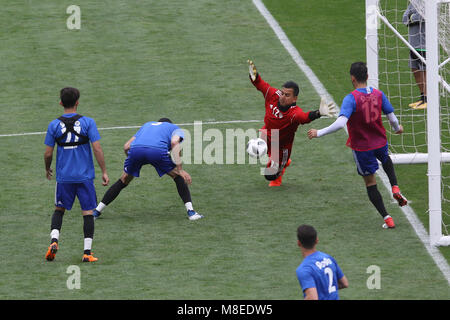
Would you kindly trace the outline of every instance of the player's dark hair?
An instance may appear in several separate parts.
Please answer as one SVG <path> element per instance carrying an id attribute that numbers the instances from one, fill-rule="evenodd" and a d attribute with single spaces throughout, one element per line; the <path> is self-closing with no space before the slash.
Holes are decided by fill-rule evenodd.
<path id="1" fill-rule="evenodd" d="M 354 76 L 356 80 L 360 83 L 363 83 L 367 81 L 368 77 L 368 71 L 366 63 L 362 62 L 356 62 L 352 64 L 350 70 L 350 75 Z"/>
<path id="2" fill-rule="evenodd" d="M 159 122 L 165 122 L 172 123 L 172 121 L 168 118 L 162 118 L 157 121 Z"/>
<path id="3" fill-rule="evenodd" d="M 60 90 L 60 98 L 61 102 L 65 109 L 66 108 L 70 108 L 74 107 L 80 96 L 80 93 L 78 89 L 70 87 L 66 87 Z"/>
<path id="4" fill-rule="evenodd" d="M 317 234 L 316 230 L 312 226 L 304 224 L 305 225 L 300 225 L 297 230 L 297 237 L 301 244 L 305 249 L 312 249 L 314 246 L 316 242 L 317 238 Z"/>
<path id="5" fill-rule="evenodd" d="M 282 87 L 285 88 L 290 88 L 294 90 L 294 96 L 298 96 L 299 92 L 299 88 L 298 84 L 293 81 L 288 81 L 284 83 Z"/>

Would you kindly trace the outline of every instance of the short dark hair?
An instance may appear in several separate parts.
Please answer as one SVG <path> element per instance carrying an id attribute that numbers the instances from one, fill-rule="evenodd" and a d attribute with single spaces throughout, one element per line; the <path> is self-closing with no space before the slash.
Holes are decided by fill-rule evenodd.
<path id="1" fill-rule="evenodd" d="M 60 97 L 62 105 L 66 108 L 70 108 L 74 107 L 80 96 L 80 93 L 78 89 L 70 87 L 66 87 L 60 90 Z"/>
<path id="2" fill-rule="evenodd" d="M 366 63 L 362 62 L 356 62 L 352 64 L 350 70 L 350 75 L 354 76 L 356 80 L 360 83 L 366 82 L 368 78 L 368 71 Z"/>
<path id="3" fill-rule="evenodd" d="M 288 81 L 284 83 L 282 87 L 285 88 L 290 88 L 294 90 L 294 96 L 298 96 L 299 92 L 299 88 L 298 84 L 293 81 Z"/>
<path id="4" fill-rule="evenodd" d="M 305 249 L 312 249 L 314 246 L 316 242 L 317 238 L 317 233 L 313 226 L 308 225 L 304 224 L 298 227 L 297 232 L 297 237 L 301 244 Z"/>
<path id="5" fill-rule="evenodd" d="M 172 123 L 172 121 L 168 118 L 161 118 L 157 121 L 160 122 L 165 122 Z"/>

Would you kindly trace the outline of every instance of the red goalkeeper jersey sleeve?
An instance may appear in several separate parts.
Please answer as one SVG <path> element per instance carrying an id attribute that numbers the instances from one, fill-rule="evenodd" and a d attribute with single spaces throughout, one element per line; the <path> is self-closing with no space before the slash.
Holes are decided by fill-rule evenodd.
<path id="1" fill-rule="evenodd" d="M 257 79 L 252 83 L 263 95 L 265 99 L 265 109 L 264 126 L 260 129 L 267 130 L 267 141 L 270 146 L 274 132 L 270 130 L 278 129 L 280 149 L 285 148 L 291 149 L 297 129 L 300 124 L 305 124 L 311 122 L 309 115 L 309 111 L 305 112 L 298 106 L 291 106 L 287 111 L 283 112 L 279 109 L 278 104 L 279 98 L 281 95 L 281 90 L 272 87 L 258 75 Z"/>

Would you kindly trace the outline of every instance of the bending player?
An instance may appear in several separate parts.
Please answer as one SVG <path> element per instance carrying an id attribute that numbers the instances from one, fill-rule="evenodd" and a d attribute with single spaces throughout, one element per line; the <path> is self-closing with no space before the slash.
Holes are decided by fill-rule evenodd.
<path id="1" fill-rule="evenodd" d="M 150 164 L 155 168 L 160 177 L 167 174 L 174 179 L 178 192 L 186 207 L 188 218 L 193 221 L 204 217 L 193 210 L 190 192 L 188 186 L 192 181 L 190 175 L 182 169 L 180 158 L 181 147 L 180 144 L 184 138 L 184 132 L 167 118 L 162 118 L 156 122 L 146 122 L 138 131 L 124 146 L 124 150 L 127 157 L 124 163 L 124 171 L 118 181 L 107 190 L 102 200 L 98 205 L 93 214 L 96 220 L 100 216 L 105 207 L 111 203 L 128 184 L 132 181 L 134 177 L 139 177 L 142 165 Z M 169 153 L 171 150 L 172 156 L 177 163 L 172 160 Z"/>
<path id="2" fill-rule="evenodd" d="M 260 129 L 262 139 L 266 140 L 268 147 L 268 151 L 269 161 L 265 170 L 265 178 L 270 181 L 269 186 L 280 186 L 286 169 L 291 163 L 290 159 L 295 133 L 299 125 L 308 123 L 323 116 L 335 117 L 336 107 L 334 103 L 327 103 L 322 99 L 319 110 L 306 112 L 296 105 L 299 92 L 299 87 L 295 82 L 291 81 L 284 83 L 281 90 L 272 87 L 261 78 L 253 62 L 249 60 L 249 75 L 252 83 L 263 95 L 265 99 L 265 109 L 264 126 Z M 278 154 L 272 154 L 272 147 Z M 278 139 L 275 138 L 278 133 Z M 278 144 L 278 149 L 275 145 Z"/>
<path id="3" fill-rule="evenodd" d="M 394 113 L 394 109 L 384 93 L 367 85 L 368 74 L 366 64 L 362 62 L 356 62 L 351 65 L 350 73 L 351 80 L 355 90 L 344 98 L 339 116 L 335 122 L 329 126 L 320 130 L 310 129 L 307 136 L 311 139 L 320 137 L 336 131 L 347 125 L 349 137 L 346 145 L 353 149 L 353 154 L 357 167 L 357 173 L 363 177 L 366 186 L 369 199 L 384 219 L 383 228 L 395 228 L 394 220 L 386 211 L 382 197 L 377 188 L 375 173 L 379 168 L 377 159 L 381 162 L 382 166 L 388 177 L 392 188 L 393 197 L 397 200 L 400 206 L 406 205 L 407 201 L 400 192 L 398 185 L 393 163 L 388 153 L 388 145 L 384 127 L 382 122 L 381 113 L 386 114 L 392 128 L 397 135 L 403 133 L 403 129 Z"/>

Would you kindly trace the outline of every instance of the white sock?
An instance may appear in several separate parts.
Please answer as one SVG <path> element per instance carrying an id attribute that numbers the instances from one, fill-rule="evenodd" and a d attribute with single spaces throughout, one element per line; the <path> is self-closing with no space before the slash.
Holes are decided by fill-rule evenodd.
<path id="1" fill-rule="evenodd" d="M 53 229 L 51 232 L 50 237 L 51 235 L 51 239 L 55 239 L 59 240 L 59 235 L 60 233 L 58 229 Z"/>
<path id="2" fill-rule="evenodd" d="M 96 210 L 99 212 L 101 212 L 106 206 L 104 203 L 100 202 L 97 207 Z"/>
<path id="3" fill-rule="evenodd" d="M 84 250 L 91 250 L 92 246 L 92 243 L 93 239 L 91 238 L 84 238 Z"/>
<path id="4" fill-rule="evenodd" d="M 191 210 L 193 210 L 193 207 L 191 202 L 187 202 L 186 204 L 185 202 L 185 206 L 188 211 Z"/>
<path id="5" fill-rule="evenodd" d="M 385 220 L 389 218 L 392 218 L 390 217 L 392 216 L 388 215 L 384 217 L 384 221 Z"/>

